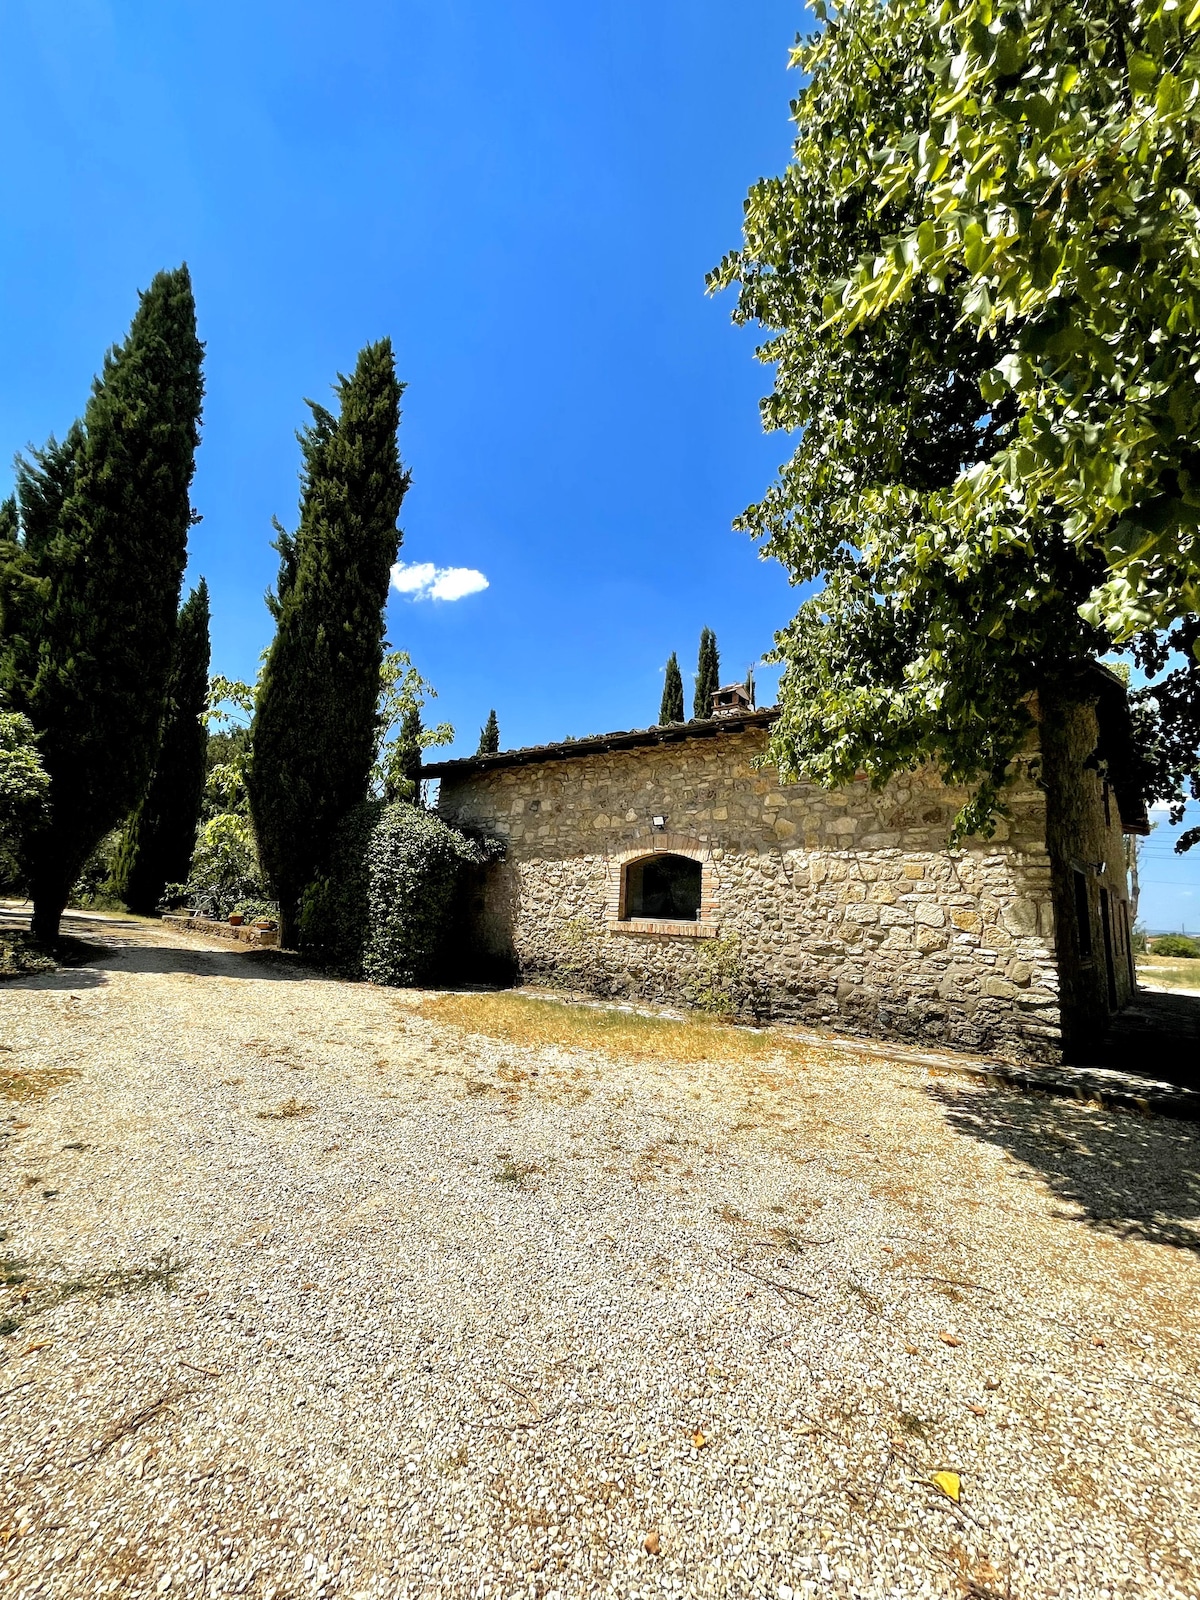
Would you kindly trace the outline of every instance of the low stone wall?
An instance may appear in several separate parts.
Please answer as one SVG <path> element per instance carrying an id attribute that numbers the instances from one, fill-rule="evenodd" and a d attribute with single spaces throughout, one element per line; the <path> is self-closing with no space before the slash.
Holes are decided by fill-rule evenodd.
<path id="1" fill-rule="evenodd" d="M 166 915 L 161 919 L 165 925 L 187 932 L 245 944 L 259 948 L 278 947 L 279 937 L 276 930 L 258 929 L 247 925 L 237 926 L 207 918 L 182 915 Z"/>
<path id="2" fill-rule="evenodd" d="M 1031 782 L 1014 795 L 1012 820 L 994 841 L 951 852 L 944 845 L 961 798 L 927 772 L 909 776 L 876 793 L 863 781 L 834 793 L 802 785 L 781 786 L 773 772 L 753 766 L 766 736 L 754 730 L 715 739 L 613 752 L 443 778 L 439 810 L 449 822 L 505 840 L 506 859 L 483 875 L 471 909 L 470 938 L 480 961 L 509 965 L 530 981 L 811 1024 L 1046 1061 L 1058 1059 L 1060 1042 L 1050 865 L 1045 847 L 1043 795 Z M 621 876 L 628 862 L 662 849 L 691 856 L 703 866 L 700 921 L 677 928 L 621 920 Z"/>

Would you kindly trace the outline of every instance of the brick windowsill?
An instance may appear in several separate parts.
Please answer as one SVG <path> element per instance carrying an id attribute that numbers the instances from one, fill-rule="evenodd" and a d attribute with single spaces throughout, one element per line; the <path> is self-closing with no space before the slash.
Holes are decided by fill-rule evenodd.
<path id="1" fill-rule="evenodd" d="M 610 933 L 659 937 L 706 938 L 718 936 L 719 928 L 711 922 L 694 922 L 631 918 L 622 920 L 610 919 L 605 923 Z"/>

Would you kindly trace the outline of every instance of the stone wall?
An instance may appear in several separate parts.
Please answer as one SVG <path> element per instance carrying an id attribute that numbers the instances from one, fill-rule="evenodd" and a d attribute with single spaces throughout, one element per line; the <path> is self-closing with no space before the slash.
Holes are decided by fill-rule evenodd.
<path id="1" fill-rule="evenodd" d="M 479 960 L 509 966 L 529 981 L 702 1007 L 1043 1060 L 1056 1059 L 1060 1044 L 1050 865 L 1045 846 L 1045 798 L 1030 781 L 1014 793 L 1012 818 L 991 841 L 948 852 L 948 827 L 962 799 L 926 771 L 896 780 L 880 793 L 861 781 L 835 793 L 804 785 L 780 785 L 774 771 L 753 765 L 765 746 L 765 731 L 755 729 L 709 738 L 443 776 L 439 808 L 446 821 L 505 841 L 506 858 L 482 877 L 470 908 L 470 941 Z M 621 878 L 627 861 L 663 849 L 696 857 L 703 868 L 703 906 L 694 925 L 624 921 Z"/>

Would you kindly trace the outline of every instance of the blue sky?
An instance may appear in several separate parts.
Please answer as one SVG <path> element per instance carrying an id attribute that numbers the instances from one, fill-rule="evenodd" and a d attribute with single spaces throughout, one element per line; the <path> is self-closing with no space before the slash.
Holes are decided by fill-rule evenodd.
<path id="1" fill-rule="evenodd" d="M 208 402 L 193 498 L 205 521 L 193 532 L 192 577 L 204 572 L 213 594 L 214 670 L 251 678 L 271 630 L 261 595 L 274 578 L 270 517 L 294 524 L 298 454 L 293 432 L 365 341 L 390 334 L 407 389 L 401 448 L 415 479 L 401 516 L 414 589 L 389 601 L 389 633 L 440 691 L 431 713 L 455 723 L 465 752 L 494 704 L 506 746 L 654 721 L 666 655 L 675 648 L 689 680 L 701 626 L 717 630 L 725 678 L 742 676 L 797 604 L 782 568 L 761 562 L 730 520 L 768 484 L 788 443 L 761 434 L 756 406 L 769 375 L 752 360 L 753 337 L 729 326 L 730 299 L 707 300 L 702 277 L 738 239 L 742 196 L 756 176 L 781 168 L 789 149 L 787 48 L 807 17 L 795 0 L 656 0 L 506 0 L 80 0 L 5 0 L 0 7 L 0 266 L 5 359 L 0 387 L 0 490 L 10 452 L 68 427 L 108 344 L 124 334 L 140 287 L 162 266 L 190 262 L 207 353 Z M 1170 858 L 1163 827 L 1151 839 L 1144 907 L 1149 922 L 1200 924 L 1200 863 Z M 429 597 L 471 585 L 436 575 L 444 568 L 482 572 L 488 587 L 452 600 Z"/>
<path id="2" fill-rule="evenodd" d="M 742 196 L 756 176 L 782 166 L 789 148 L 787 50 L 805 14 L 790 0 L 733 3 L 626 0 L 571 6 L 556 0 L 286 0 L 7 0 L 0 13 L 5 364 L 0 405 L 0 452 L 64 429 L 81 406 L 106 344 L 123 334 L 141 287 L 158 267 L 187 259 L 194 274 L 208 384 L 192 564 L 213 589 L 215 668 L 249 678 L 271 631 L 261 594 L 274 577 L 270 517 L 294 522 L 298 453 L 293 432 L 365 341 L 390 333 L 407 390 L 401 444 L 415 482 L 402 511 L 406 562 L 481 570 L 488 590 L 454 601 L 392 597 L 389 632 L 440 690 L 436 708 L 472 749 L 492 704 L 509 745 L 653 722 L 670 650 L 692 671 L 701 626 L 715 627 L 728 674 L 742 676 L 795 606 L 784 574 L 729 529 L 732 517 L 765 487 L 787 444 L 762 437 L 755 405 L 768 380 L 723 303 L 705 298 L 702 276 L 738 240 Z"/>

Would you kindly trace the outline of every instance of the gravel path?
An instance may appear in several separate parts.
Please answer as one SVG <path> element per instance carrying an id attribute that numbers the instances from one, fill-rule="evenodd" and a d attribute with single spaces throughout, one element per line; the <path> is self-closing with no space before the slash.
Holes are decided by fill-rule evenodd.
<path id="1" fill-rule="evenodd" d="M 278 957 L 246 955 L 124 925 L 103 932 L 114 949 L 88 966 L 0 987 L 0 1081 L 23 1098 L 0 1101 L 8 1285 L 0 1297 L 0 1590 L 11 1596 L 516 1597 L 638 1596 L 1079 1597 L 1200 1595 L 1200 1180 L 1195 1125 L 997 1089 L 908 1061 L 883 1063 L 828 1047 L 750 1063 L 634 1061 L 561 1047 L 500 1044 L 428 1019 L 428 997 L 321 980 Z"/>

